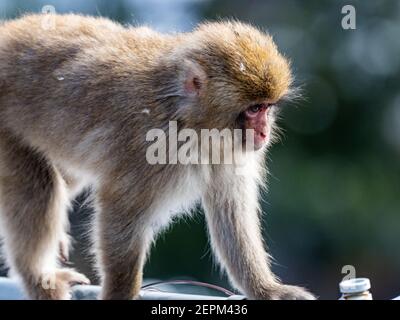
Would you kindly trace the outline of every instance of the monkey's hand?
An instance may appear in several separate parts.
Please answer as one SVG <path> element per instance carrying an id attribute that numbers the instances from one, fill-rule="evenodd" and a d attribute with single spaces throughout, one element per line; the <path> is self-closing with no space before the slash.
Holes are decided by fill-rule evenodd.
<path id="1" fill-rule="evenodd" d="M 269 289 L 265 295 L 265 296 L 261 297 L 261 299 L 273 300 L 316 300 L 316 297 L 310 293 L 305 289 L 297 286 L 278 284 L 278 285 L 273 288 L 274 289 Z"/>
<path id="2" fill-rule="evenodd" d="M 84 275 L 79 273 L 72 269 L 62 268 L 64 269 L 58 269 L 53 272 L 42 275 L 40 283 L 38 285 L 28 288 L 30 295 L 31 299 L 48 300 L 69 300 L 71 297 L 71 287 L 78 284 L 90 284 L 90 280 Z"/>

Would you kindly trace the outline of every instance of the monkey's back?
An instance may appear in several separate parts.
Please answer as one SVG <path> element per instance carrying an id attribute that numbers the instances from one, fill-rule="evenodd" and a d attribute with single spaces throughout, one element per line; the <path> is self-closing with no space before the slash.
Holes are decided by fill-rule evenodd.
<path id="1" fill-rule="evenodd" d="M 141 83 L 147 81 L 145 74 L 150 70 L 156 58 L 171 46 L 171 37 L 162 35 L 146 28 L 126 28 L 107 19 L 70 15 L 29 15 L 0 25 L 0 127 L 31 138 L 34 143 L 40 145 L 41 140 L 54 144 L 63 144 L 72 146 L 78 143 L 77 138 L 98 127 L 106 126 L 110 119 L 122 122 L 140 103 L 129 97 L 138 97 L 142 91 Z"/>

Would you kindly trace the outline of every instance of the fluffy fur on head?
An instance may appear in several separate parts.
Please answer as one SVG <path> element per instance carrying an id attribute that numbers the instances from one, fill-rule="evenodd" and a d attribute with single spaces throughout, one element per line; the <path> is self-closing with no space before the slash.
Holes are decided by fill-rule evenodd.
<path id="1" fill-rule="evenodd" d="M 271 36 L 249 25 L 238 22 L 217 22 L 215 23 L 206 23 L 199 26 L 195 32 L 193 41 L 197 40 L 203 45 L 198 47 L 196 57 L 201 65 L 205 67 L 210 77 L 216 78 L 226 84 L 231 82 L 239 88 L 241 99 L 253 100 L 268 99 L 274 102 L 283 96 L 290 86 L 292 79 L 289 63 L 279 52 Z"/>
<path id="2" fill-rule="evenodd" d="M 221 22 L 209 22 L 201 24 L 192 32 L 187 34 L 181 38 L 182 41 L 171 56 L 178 60 L 179 68 L 183 68 L 186 79 L 190 74 L 199 88 L 199 94 L 202 106 L 202 112 L 207 111 L 215 117 L 217 111 L 229 122 L 251 104 L 266 101 L 275 103 L 289 92 L 292 81 L 292 76 L 289 62 L 278 50 L 270 35 L 250 25 L 234 21 L 225 21 Z M 201 95 L 201 87 L 205 88 L 206 95 Z M 190 64 L 185 64 L 184 61 L 190 61 Z M 221 119 L 217 119 L 220 124 Z"/>

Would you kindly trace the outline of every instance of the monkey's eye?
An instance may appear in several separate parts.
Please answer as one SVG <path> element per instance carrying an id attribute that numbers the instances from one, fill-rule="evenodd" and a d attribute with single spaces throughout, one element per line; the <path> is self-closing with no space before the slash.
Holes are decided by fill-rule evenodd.
<path id="1" fill-rule="evenodd" d="M 248 109 L 249 112 L 252 113 L 257 113 L 264 108 L 264 105 L 262 104 L 255 104 L 257 105 L 250 106 Z"/>

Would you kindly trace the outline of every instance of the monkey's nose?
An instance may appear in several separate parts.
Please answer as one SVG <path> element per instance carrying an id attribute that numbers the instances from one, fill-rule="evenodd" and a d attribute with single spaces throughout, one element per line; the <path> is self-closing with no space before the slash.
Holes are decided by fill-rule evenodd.
<path id="1" fill-rule="evenodd" d="M 267 138 L 267 134 L 264 132 L 259 132 L 259 134 L 261 138 L 266 139 Z"/>
<path id="2" fill-rule="evenodd" d="M 256 138 L 260 139 L 261 140 L 265 140 L 267 137 L 267 131 L 263 129 L 261 130 L 255 130 L 255 134 Z"/>

